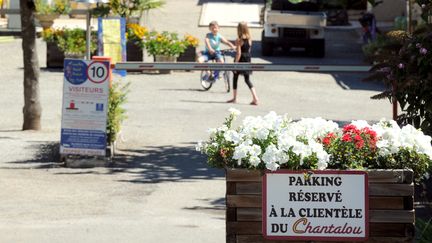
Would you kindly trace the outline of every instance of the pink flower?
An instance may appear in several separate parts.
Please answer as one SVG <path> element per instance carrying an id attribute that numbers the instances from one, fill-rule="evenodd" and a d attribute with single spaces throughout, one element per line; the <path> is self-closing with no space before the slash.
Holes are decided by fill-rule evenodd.
<path id="1" fill-rule="evenodd" d="M 429 52 L 428 51 L 426 48 L 421 48 L 420 50 L 420 54 L 425 55 Z"/>
<path id="2" fill-rule="evenodd" d="M 399 63 L 398 66 L 399 69 L 402 69 L 406 66 L 402 63 Z"/>

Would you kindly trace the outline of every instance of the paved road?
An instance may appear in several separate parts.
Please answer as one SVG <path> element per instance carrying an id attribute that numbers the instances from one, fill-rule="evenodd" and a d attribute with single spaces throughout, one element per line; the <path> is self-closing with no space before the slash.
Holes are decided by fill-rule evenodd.
<path id="1" fill-rule="evenodd" d="M 111 168 L 71 169 L 60 167 L 56 163 L 60 127 L 62 78 L 62 72 L 43 69 L 46 51 L 43 42 L 38 42 L 39 57 L 42 68 L 40 79 L 41 97 L 43 107 L 42 132 L 21 131 L 23 98 L 21 41 L 0 42 L 1 57 L 0 62 L 0 103 L 2 114 L 0 122 L 0 242 L 216 242 L 223 242 L 225 233 L 224 206 L 225 185 L 222 171 L 208 168 L 205 163 L 205 157 L 194 151 L 194 142 L 206 138 L 206 128 L 219 126 L 227 115 L 229 94 L 223 92 L 223 85 L 219 82 L 208 92 L 201 91 L 198 80 L 199 72 L 176 72 L 170 75 L 147 74 L 129 75 L 127 80 L 131 82 L 131 90 L 127 106 L 129 119 L 124 123 L 116 165 Z M 255 73 L 252 77 L 260 98 L 259 106 L 248 105 L 251 99 L 249 92 L 241 80 L 239 84 L 239 103 L 231 105 L 242 111 L 244 115 L 263 115 L 272 110 L 288 114 L 294 119 L 319 116 L 340 121 L 349 121 L 353 119 L 377 120 L 383 117 L 390 118 L 391 108 L 389 102 L 369 100 L 370 96 L 383 89 L 381 85 L 361 82 L 363 74 L 330 74 L 283 72 Z M 198 22 L 200 7 L 195 1 L 177 1 L 171 0 L 165 8 L 152 14 L 152 28 L 175 30 L 201 36 L 207 29 L 194 27 L 189 24 Z M 296 63 L 300 60 L 314 61 L 303 57 L 275 57 L 271 60 L 265 60 L 256 55 L 253 61 L 260 62 L 276 61 Z M 342 64 L 344 60 L 359 61 L 358 57 L 340 53 Z M 227 36 L 235 36 L 235 29 L 223 29 Z M 259 30 L 253 30 L 257 38 Z"/>

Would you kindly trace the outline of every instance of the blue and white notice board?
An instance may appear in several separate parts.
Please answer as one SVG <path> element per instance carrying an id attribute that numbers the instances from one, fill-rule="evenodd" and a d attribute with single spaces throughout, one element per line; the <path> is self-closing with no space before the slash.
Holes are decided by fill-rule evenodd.
<path id="1" fill-rule="evenodd" d="M 64 64 L 64 76 L 61 129 L 60 153 L 65 155 L 69 154 L 105 156 L 106 150 L 106 132 L 109 86 L 109 67 L 110 63 L 107 61 L 99 61 L 71 59 L 65 59 Z"/>

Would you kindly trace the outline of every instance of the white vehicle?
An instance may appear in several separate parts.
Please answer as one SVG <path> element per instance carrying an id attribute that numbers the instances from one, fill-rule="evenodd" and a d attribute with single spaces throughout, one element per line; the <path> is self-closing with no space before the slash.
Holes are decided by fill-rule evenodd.
<path id="1" fill-rule="evenodd" d="M 262 46 L 262 56 L 272 56 L 274 48 L 281 47 L 287 51 L 293 47 L 305 48 L 306 52 L 316 57 L 325 57 L 325 44 L 324 29 L 326 25 L 326 14 L 319 11 L 320 7 L 320 1 L 316 0 L 307 1 L 283 0 L 268 1 L 262 12 L 261 19 L 264 27 L 261 40 Z"/>

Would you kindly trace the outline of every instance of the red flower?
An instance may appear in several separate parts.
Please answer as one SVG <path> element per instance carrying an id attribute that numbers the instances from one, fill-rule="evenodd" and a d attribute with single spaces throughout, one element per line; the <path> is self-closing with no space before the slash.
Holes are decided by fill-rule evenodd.
<path id="1" fill-rule="evenodd" d="M 350 134 L 345 134 L 342 136 L 342 140 L 345 142 L 351 142 L 352 140 L 352 138 Z"/>
<path id="2" fill-rule="evenodd" d="M 322 141 L 324 145 L 328 146 L 336 137 L 337 136 L 333 133 L 329 133 L 325 136 L 327 137 L 324 137 Z"/>
<path id="3" fill-rule="evenodd" d="M 361 141 L 363 141 L 363 139 L 360 135 L 356 135 L 355 134 L 354 139 L 356 142 Z"/>
<path id="4" fill-rule="evenodd" d="M 364 145 L 364 142 L 361 138 L 361 140 L 356 141 L 355 145 L 357 149 L 362 149 Z"/>
<path id="5" fill-rule="evenodd" d="M 226 152 L 228 152 L 224 149 L 220 149 L 219 153 L 222 158 L 226 158 L 227 157 Z"/>
<path id="6" fill-rule="evenodd" d="M 352 124 L 347 124 L 349 125 L 345 125 L 343 128 L 343 133 L 348 133 L 359 134 L 360 132 L 358 128 L 356 126 Z"/>

